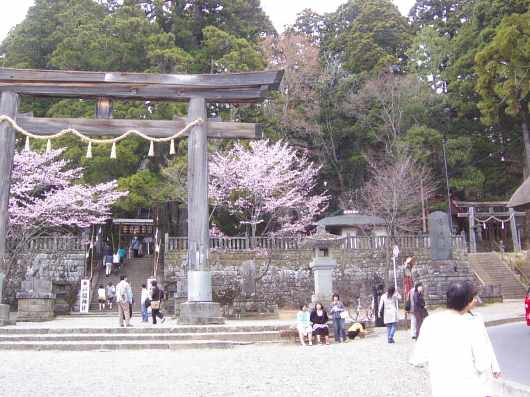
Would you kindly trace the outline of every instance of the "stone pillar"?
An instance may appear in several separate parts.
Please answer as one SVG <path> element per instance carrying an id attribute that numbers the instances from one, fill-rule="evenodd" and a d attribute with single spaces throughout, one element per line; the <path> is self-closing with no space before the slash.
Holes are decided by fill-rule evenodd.
<path id="1" fill-rule="evenodd" d="M 477 249 L 476 244 L 475 223 L 475 211 L 474 207 L 470 207 L 468 210 L 469 214 L 469 238 L 470 252 L 472 253 L 476 253 Z"/>
<path id="2" fill-rule="evenodd" d="M 190 100 L 188 112 L 188 123 L 200 118 L 205 121 L 199 125 L 194 127 L 190 132 L 188 139 L 188 252 L 187 260 L 188 282 L 188 297 L 187 302 L 180 305 L 180 312 L 179 323 L 186 324 L 218 324 L 224 322 L 219 304 L 212 302 L 212 287 L 208 261 L 209 241 L 208 176 L 208 149 L 207 134 L 208 130 L 206 102 L 204 98 L 197 97 Z"/>
<path id="3" fill-rule="evenodd" d="M 517 252 L 521 251 L 521 246 L 518 234 L 517 225 L 515 216 L 515 212 L 513 208 L 509 208 L 510 221 L 510 225 L 514 251 Z"/>
<path id="4" fill-rule="evenodd" d="M 322 303 L 326 307 L 331 302 L 333 293 L 333 271 L 336 267 L 337 264 L 335 259 L 331 257 L 315 256 L 310 265 L 313 271 L 314 277 L 314 301 Z"/>
<path id="5" fill-rule="evenodd" d="M 7 124 L 4 122 L 0 124 L 0 326 L 8 324 L 9 318 L 9 305 L 2 305 L 3 291 L 3 283 L 5 275 L 2 273 L 5 268 L 4 264 L 6 251 L 6 243 L 8 223 L 8 207 L 10 187 L 10 183 L 15 147 L 15 131 Z M 6 115 L 16 120 L 19 99 L 18 95 L 12 92 L 2 92 L 0 99 L 0 115 Z"/>

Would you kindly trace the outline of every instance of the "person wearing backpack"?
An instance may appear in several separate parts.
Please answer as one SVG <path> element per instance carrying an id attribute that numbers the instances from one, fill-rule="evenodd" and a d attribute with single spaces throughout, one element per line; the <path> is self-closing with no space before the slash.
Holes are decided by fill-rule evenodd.
<path id="1" fill-rule="evenodd" d="M 157 323 L 157 318 L 158 316 L 163 324 L 166 320 L 161 311 L 161 303 L 164 297 L 164 292 L 158 287 L 156 279 L 151 282 L 152 286 L 151 293 L 151 300 L 150 305 L 151 307 L 153 324 L 156 325 Z"/>
<path id="2" fill-rule="evenodd" d="M 130 325 L 129 297 L 129 293 L 130 287 L 126 280 L 125 275 L 122 275 L 119 282 L 116 287 L 116 298 L 117 302 L 118 310 L 119 323 L 120 327 L 129 327 Z"/>

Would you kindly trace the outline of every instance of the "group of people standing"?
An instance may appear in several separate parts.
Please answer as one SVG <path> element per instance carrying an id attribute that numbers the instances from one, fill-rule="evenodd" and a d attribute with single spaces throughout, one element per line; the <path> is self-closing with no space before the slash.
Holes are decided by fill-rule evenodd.
<path id="1" fill-rule="evenodd" d="M 309 346 L 313 344 L 313 335 L 315 335 L 317 343 L 329 345 L 329 328 L 328 323 L 330 319 L 328 313 L 320 302 L 316 302 L 311 313 L 309 310 L 308 305 L 304 304 L 300 306 L 300 310 L 297 314 L 297 328 L 301 344 L 306 346 L 305 339 L 307 337 Z M 365 330 L 361 323 L 355 323 L 349 328 L 347 334 L 345 328 L 345 323 L 348 316 L 348 312 L 345 306 L 340 300 L 340 296 L 334 293 L 332 302 L 329 308 L 329 312 L 333 323 L 335 340 L 337 343 L 346 342 L 348 338 L 353 339 Z"/>
<path id="2" fill-rule="evenodd" d="M 164 298 L 164 292 L 158 285 L 157 280 L 151 280 L 151 289 L 147 289 L 146 284 L 142 284 L 141 299 L 141 310 L 142 322 L 148 322 L 149 308 L 151 308 L 152 321 L 155 326 L 157 323 L 157 318 L 159 318 L 163 324 L 166 320 L 161 310 L 162 301 Z M 116 287 L 116 292 L 118 308 L 119 323 L 121 327 L 127 327 L 131 326 L 130 321 L 132 314 L 133 296 L 131 287 L 127 280 L 126 276 L 122 275 L 120 278 L 121 280 Z"/>
<path id="3" fill-rule="evenodd" d="M 122 328 L 131 326 L 130 321 L 132 317 L 132 311 L 134 300 L 132 288 L 128 282 L 126 275 L 121 275 L 119 283 L 115 286 L 110 282 L 106 288 L 101 284 L 97 290 L 98 298 L 99 310 L 104 311 L 106 304 L 111 311 L 115 302 L 118 308 L 119 324 Z M 148 322 L 149 312 L 151 313 L 153 324 L 157 325 L 157 318 L 164 322 L 166 320 L 161 310 L 161 305 L 164 298 L 164 291 L 158 285 L 157 280 L 151 280 L 151 288 L 147 289 L 146 284 L 142 284 L 141 297 L 141 312 L 142 322 Z"/>

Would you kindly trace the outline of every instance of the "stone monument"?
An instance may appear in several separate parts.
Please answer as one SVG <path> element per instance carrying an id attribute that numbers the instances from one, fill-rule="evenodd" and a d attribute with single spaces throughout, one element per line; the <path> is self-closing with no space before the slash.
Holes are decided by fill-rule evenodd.
<path id="1" fill-rule="evenodd" d="M 55 295 L 52 291 L 52 281 L 45 278 L 40 278 L 40 265 L 34 266 L 28 266 L 24 282 L 22 280 L 21 291 L 17 293 L 18 307 L 17 321 L 35 322 L 52 320 L 54 317 Z"/>
<path id="2" fill-rule="evenodd" d="M 302 245 L 304 247 L 313 249 L 314 256 L 310 266 L 314 274 L 314 294 L 312 298 L 312 303 L 320 302 L 326 307 L 331 301 L 333 293 L 333 272 L 337 264 L 336 259 L 331 256 L 330 249 L 337 247 L 340 243 L 340 237 L 326 232 L 325 226 L 319 225 L 315 234 L 306 238 Z"/>
<path id="3" fill-rule="evenodd" d="M 426 266 L 422 268 L 418 268 L 415 274 L 415 282 L 420 281 L 424 284 L 426 293 L 426 300 L 428 304 L 445 304 L 446 298 L 446 292 L 449 285 L 454 282 L 461 282 L 465 280 L 472 280 L 473 276 L 466 261 L 461 261 L 454 257 L 452 242 L 452 237 L 449 225 L 448 214 L 438 211 L 429 215 L 429 231 L 432 255 L 432 261 Z"/>
<path id="4" fill-rule="evenodd" d="M 446 213 L 439 211 L 429 214 L 429 226 L 432 256 L 433 261 L 440 260 L 448 260 L 452 259 L 452 238 L 449 223 L 448 215 Z"/>

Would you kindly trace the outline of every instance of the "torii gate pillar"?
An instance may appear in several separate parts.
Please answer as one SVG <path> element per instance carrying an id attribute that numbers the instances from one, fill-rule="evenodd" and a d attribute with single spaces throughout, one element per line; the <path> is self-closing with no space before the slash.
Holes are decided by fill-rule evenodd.
<path id="1" fill-rule="evenodd" d="M 188 139 L 188 252 L 187 265 L 188 301 L 180 305 L 179 324 L 219 324 L 224 323 L 219 303 L 212 302 L 212 290 L 211 275 L 208 262 L 209 238 L 208 182 L 208 123 L 204 122 L 192 129 Z M 196 97 L 190 99 L 188 113 L 188 122 L 198 119 L 208 120 L 205 98 Z"/>
<path id="2" fill-rule="evenodd" d="M 5 275 L 3 272 L 5 268 L 6 242 L 8 223 L 9 218 L 8 213 L 8 209 L 10 185 L 10 179 L 13 163 L 15 147 L 15 131 L 4 123 L 0 127 L 0 326 L 5 325 L 9 322 L 9 305 L 2 304 L 3 290 L 3 283 Z M 5 114 L 15 118 L 18 106 L 18 94 L 11 92 L 4 92 L 0 94 L 0 114 Z"/>

